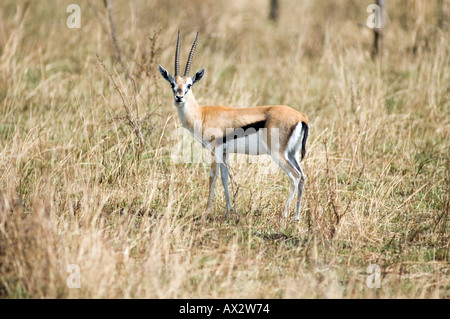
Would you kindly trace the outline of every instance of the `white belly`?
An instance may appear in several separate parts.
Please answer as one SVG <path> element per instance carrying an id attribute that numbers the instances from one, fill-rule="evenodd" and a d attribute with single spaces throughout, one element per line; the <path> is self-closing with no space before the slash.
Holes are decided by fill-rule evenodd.
<path id="1" fill-rule="evenodd" d="M 265 144 L 263 143 L 262 132 L 260 129 L 257 133 L 234 139 L 227 141 L 224 145 L 227 153 L 238 153 L 252 155 L 261 155 L 268 154 Z"/>

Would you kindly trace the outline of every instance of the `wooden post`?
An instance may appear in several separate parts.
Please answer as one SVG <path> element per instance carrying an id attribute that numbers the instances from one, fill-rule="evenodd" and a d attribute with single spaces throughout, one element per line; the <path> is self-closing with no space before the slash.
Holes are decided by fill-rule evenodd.
<path id="1" fill-rule="evenodd" d="M 437 11 L 438 9 L 438 22 L 439 28 L 440 28 L 445 31 L 447 31 L 449 22 L 450 15 L 449 12 L 449 7 L 450 1 L 446 0 L 440 0 L 438 4 Z"/>
<path id="2" fill-rule="evenodd" d="M 380 16 L 375 18 L 377 23 L 379 18 L 380 25 L 376 25 L 373 29 L 374 33 L 374 39 L 372 53 L 372 58 L 376 58 L 382 55 L 383 47 L 383 42 L 384 30 L 386 19 L 386 13 L 385 0 L 377 0 L 376 3 L 379 7 L 380 8 L 379 13 Z"/>
<path id="3" fill-rule="evenodd" d="M 272 21 L 276 21 L 278 20 L 279 10 L 279 1 L 277 0 L 270 0 L 270 8 L 269 19 L 274 20 Z"/>

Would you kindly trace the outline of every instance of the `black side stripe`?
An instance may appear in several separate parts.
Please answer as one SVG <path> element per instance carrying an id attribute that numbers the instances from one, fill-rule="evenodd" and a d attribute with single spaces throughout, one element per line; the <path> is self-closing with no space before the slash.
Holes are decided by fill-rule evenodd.
<path id="1" fill-rule="evenodd" d="M 219 136 L 218 140 L 220 141 L 224 144 L 233 140 L 247 136 L 257 133 L 259 130 L 264 128 L 266 124 L 266 121 L 258 121 L 260 122 L 255 122 L 235 129 L 232 133 L 224 136 L 220 138 Z"/>

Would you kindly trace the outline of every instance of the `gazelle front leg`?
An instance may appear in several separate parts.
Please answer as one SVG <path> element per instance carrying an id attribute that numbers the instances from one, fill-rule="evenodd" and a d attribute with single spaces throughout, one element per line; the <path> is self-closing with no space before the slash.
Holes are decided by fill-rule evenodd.
<path id="1" fill-rule="evenodd" d="M 228 218 L 229 216 L 230 211 L 232 210 L 232 206 L 229 194 L 228 181 L 228 177 L 229 177 L 228 173 L 227 160 L 227 155 L 224 151 L 222 158 L 222 163 L 220 164 L 221 176 L 222 184 L 224 188 L 226 203 L 226 213 L 225 218 Z"/>
<path id="2" fill-rule="evenodd" d="M 212 209 L 214 191 L 219 169 L 219 164 L 213 156 L 213 160 L 212 160 L 210 173 L 209 186 L 209 197 L 205 213 L 210 213 Z"/>

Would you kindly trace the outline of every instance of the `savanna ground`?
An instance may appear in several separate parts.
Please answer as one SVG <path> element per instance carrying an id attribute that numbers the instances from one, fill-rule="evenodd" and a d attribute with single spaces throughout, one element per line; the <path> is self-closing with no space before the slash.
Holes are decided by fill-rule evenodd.
<path id="1" fill-rule="evenodd" d="M 23 1 L 1 0 L 0 13 L 0 298 L 437 298 L 450 297 L 450 221 L 449 217 L 450 155 L 450 35 L 448 23 L 448 1 L 388 1 L 389 16 L 382 59 L 371 59 L 373 32 L 366 27 L 368 1 L 281 1 L 279 22 L 268 21 L 268 1 L 167 1 L 114 1 L 113 13 L 118 42 L 112 40 L 107 10 L 101 1 Z M 232 197 L 236 211 L 229 220 L 224 220 L 225 206 L 222 187 L 218 181 L 213 214 L 203 222 L 200 218 L 206 204 L 209 170 L 208 163 L 176 163 L 170 155 L 178 141 L 170 134 L 180 126 L 168 84 L 158 75 L 158 63 L 172 72 L 177 30 L 182 30 L 182 68 L 197 29 L 201 32 L 192 72 L 205 67 L 206 75 L 193 89 L 199 104 L 219 104 L 246 107 L 261 104 L 287 104 L 309 116 L 311 131 L 303 167 L 308 177 L 300 223 L 278 222 L 289 188 L 288 178 L 280 169 L 265 175 L 259 163 L 232 163 Z M 73 2 L 81 6 L 81 29 L 68 29 L 66 7 Z M 371 263 L 381 267 L 381 288 L 369 288 L 366 281 Z M 67 288 L 68 265 L 79 265 L 81 288 Z"/>

